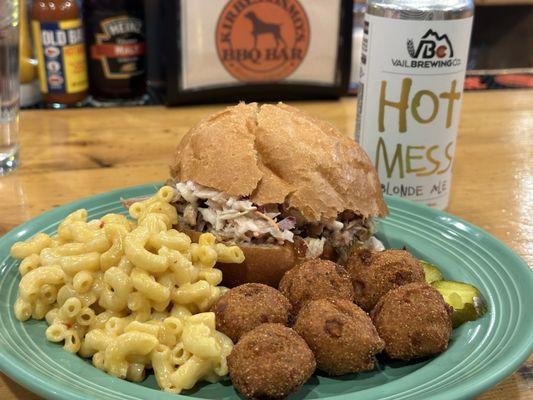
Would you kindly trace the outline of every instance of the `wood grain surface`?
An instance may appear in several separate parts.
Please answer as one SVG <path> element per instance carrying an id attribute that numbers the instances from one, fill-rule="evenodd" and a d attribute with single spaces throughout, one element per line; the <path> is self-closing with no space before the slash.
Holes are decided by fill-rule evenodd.
<path id="1" fill-rule="evenodd" d="M 195 122 L 207 114 L 219 109 L 221 105 L 169 108 L 160 107 L 64 110 L 60 111 L 21 111 L 21 167 L 13 174 L 0 178 L 0 235 L 47 210 L 84 197 L 122 187 L 164 180 L 168 173 L 168 165 L 177 142 Z M 451 199 L 448 211 L 483 228 L 511 247 L 532 266 L 533 258 L 533 91 L 529 90 L 466 92 L 464 99 L 454 168 Z M 353 136 L 356 104 L 352 97 L 337 101 L 303 102 L 295 105 L 338 126 L 347 135 Z M 520 369 L 500 384 L 478 398 L 484 400 L 509 399 L 533 400 L 533 356 Z M 0 373 L 0 400 L 31 400 L 39 398 Z"/>

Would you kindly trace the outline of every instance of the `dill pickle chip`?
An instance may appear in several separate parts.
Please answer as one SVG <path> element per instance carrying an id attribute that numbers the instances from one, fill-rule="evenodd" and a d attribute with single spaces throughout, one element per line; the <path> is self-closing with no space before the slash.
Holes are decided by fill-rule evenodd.
<path id="1" fill-rule="evenodd" d="M 451 293 L 448 297 L 447 301 L 449 301 L 449 305 L 450 305 L 455 309 L 460 309 L 464 308 L 464 304 L 462 301 L 461 297 L 456 293 Z"/>
<path id="2" fill-rule="evenodd" d="M 477 288 L 469 284 L 460 282 L 439 280 L 432 283 L 432 286 L 440 292 L 447 304 L 453 307 L 452 322 L 454 329 L 467 321 L 473 321 L 479 318 L 487 312 L 487 303 Z"/>
<path id="3" fill-rule="evenodd" d="M 425 279 L 428 284 L 432 284 L 434 282 L 439 281 L 443 279 L 443 276 L 440 270 L 434 265 L 427 262 L 423 260 L 419 260 L 419 261 L 422 266 L 424 270 L 425 275 Z"/>

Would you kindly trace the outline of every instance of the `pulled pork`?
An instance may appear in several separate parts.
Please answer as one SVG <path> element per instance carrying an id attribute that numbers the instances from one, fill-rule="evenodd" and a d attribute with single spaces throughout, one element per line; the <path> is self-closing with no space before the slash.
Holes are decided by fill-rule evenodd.
<path id="1" fill-rule="evenodd" d="M 277 204 L 258 206 L 246 198 L 233 197 L 190 181 L 185 182 L 166 182 L 175 188 L 176 194 L 172 202 L 178 212 L 180 227 L 200 231 L 210 231 L 222 242 L 265 244 L 281 244 L 288 242 L 303 241 L 306 246 L 306 258 L 318 257 L 322 255 L 326 246 L 334 249 L 341 258 L 345 258 L 352 246 L 366 246 L 377 249 L 381 243 L 373 237 L 373 224 L 371 219 L 365 219 L 351 211 L 342 212 L 336 220 L 326 221 L 319 223 L 307 223 L 299 211 Z"/>

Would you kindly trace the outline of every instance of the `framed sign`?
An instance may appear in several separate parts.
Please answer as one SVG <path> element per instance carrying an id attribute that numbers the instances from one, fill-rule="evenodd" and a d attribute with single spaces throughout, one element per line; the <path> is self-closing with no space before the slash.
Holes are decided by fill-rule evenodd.
<path id="1" fill-rule="evenodd" d="M 167 67 L 167 103 L 171 105 L 189 102 L 297 99 L 315 97 L 338 97 L 347 90 L 350 71 L 352 16 L 352 0 L 229 0 L 173 0 L 167 5 L 171 8 L 165 12 L 168 62 Z"/>

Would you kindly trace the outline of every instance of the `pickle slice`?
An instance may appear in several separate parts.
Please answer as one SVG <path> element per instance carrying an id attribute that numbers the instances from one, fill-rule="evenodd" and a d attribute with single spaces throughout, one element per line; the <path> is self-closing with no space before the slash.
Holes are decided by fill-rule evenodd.
<path id="1" fill-rule="evenodd" d="M 485 314 L 487 310 L 487 303 L 477 288 L 469 284 L 460 282 L 439 280 L 432 283 L 432 286 L 440 292 L 447 304 L 453 307 L 452 322 L 454 329 L 467 321 L 473 321 L 479 318 Z"/>
<path id="2" fill-rule="evenodd" d="M 434 282 L 439 281 L 443 279 L 443 275 L 439 269 L 434 265 L 427 262 L 423 260 L 419 260 L 419 261 L 424 269 L 425 277 L 425 279 L 428 284 L 432 284 Z"/>

